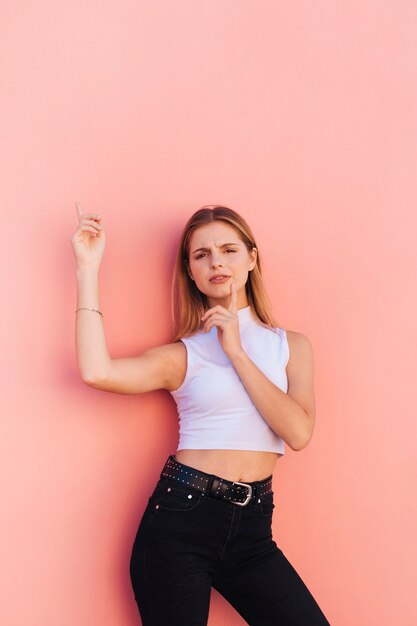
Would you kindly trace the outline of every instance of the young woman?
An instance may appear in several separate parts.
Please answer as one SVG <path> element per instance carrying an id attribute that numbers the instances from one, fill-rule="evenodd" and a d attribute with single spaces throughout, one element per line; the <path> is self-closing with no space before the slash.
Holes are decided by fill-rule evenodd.
<path id="1" fill-rule="evenodd" d="M 137 532 L 130 559 L 130 577 L 143 626 L 202 626 L 207 625 L 211 586 L 224 596 L 251 626 L 323 626 L 329 623 L 308 588 L 271 536 L 274 501 L 272 477 L 277 459 L 285 453 L 284 442 L 293 450 L 302 450 L 311 439 L 315 418 L 312 347 L 305 335 L 278 327 L 271 313 L 261 275 L 261 260 L 252 231 L 246 221 L 232 209 L 218 205 L 201 208 L 190 217 L 183 230 L 174 269 L 172 287 L 172 313 L 176 326 L 172 343 L 154 347 L 133 358 L 112 359 L 108 353 L 99 303 L 98 270 L 104 251 L 105 237 L 100 215 L 84 213 L 78 204 L 79 226 L 71 238 L 77 261 L 78 297 L 76 323 L 77 358 L 82 379 L 94 388 L 128 395 L 163 388 L 168 390 L 176 401 L 180 421 L 178 449 L 169 456 L 152 491 Z"/>

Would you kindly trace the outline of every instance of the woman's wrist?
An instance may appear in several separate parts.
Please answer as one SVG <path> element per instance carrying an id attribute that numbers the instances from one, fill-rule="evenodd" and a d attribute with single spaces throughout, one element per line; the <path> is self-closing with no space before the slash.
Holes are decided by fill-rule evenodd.
<path id="1" fill-rule="evenodd" d="M 99 266 L 91 264 L 89 265 L 78 266 L 76 270 L 77 280 L 77 298 L 76 313 L 80 310 L 87 310 L 86 315 L 96 315 L 98 312 L 103 318 L 99 300 L 99 282 L 98 278 L 99 270 Z"/>
<path id="2" fill-rule="evenodd" d="M 89 265 L 78 265 L 76 268 L 76 272 L 77 276 L 92 275 L 98 275 L 100 267 L 99 265 L 91 264 Z"/>

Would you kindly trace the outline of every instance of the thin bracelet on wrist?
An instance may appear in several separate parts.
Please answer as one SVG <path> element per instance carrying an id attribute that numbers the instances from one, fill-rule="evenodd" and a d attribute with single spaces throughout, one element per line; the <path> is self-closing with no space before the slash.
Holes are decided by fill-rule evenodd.
<path id="1" fill-rule="evenodd" d="M 104 317 L 101 311 L 97 310 L 98 309 L 83 307 L 79 307 L 81 308 L 76 309 L 75 313 L 76 312 L 80 310 L 90 310 L 98 313 L 103 317 Z"/>

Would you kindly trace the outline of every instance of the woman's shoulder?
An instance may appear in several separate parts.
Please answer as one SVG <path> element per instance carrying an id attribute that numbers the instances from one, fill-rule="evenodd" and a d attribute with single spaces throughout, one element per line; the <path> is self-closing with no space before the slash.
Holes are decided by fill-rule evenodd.
<path id="1" fill-rule="evenodd" d="M 284 330 L 286 335 L 289 349 L 289 362 L 294 361 L 296 357 L 307 358 L 311 358 L 313 349 L 311 342 L 305 334 L 298 331 L 291 330 L 285 329 L 281 329 Z"/>
<path id="2" fill-rule="evenodd" d="M 298 331 L 291 330 L 287 329 L 280 329 L 285 332 L 289 343 L 296 344 L 306 344 L 311 343 L 309 339 L 305 334 Z"/>

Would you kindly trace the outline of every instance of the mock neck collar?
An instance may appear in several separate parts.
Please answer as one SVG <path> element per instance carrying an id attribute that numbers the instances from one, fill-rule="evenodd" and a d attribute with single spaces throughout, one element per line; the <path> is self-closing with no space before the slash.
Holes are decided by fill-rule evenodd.
<path id="1" fill-rule="evenodd" d="M 249 304 L 248 306 L 241 308 L 237 309 L 237 313 L 239 321 L 239 324 L 241 324 L 251 320 L 252 319 L 251 308 Z"/>

